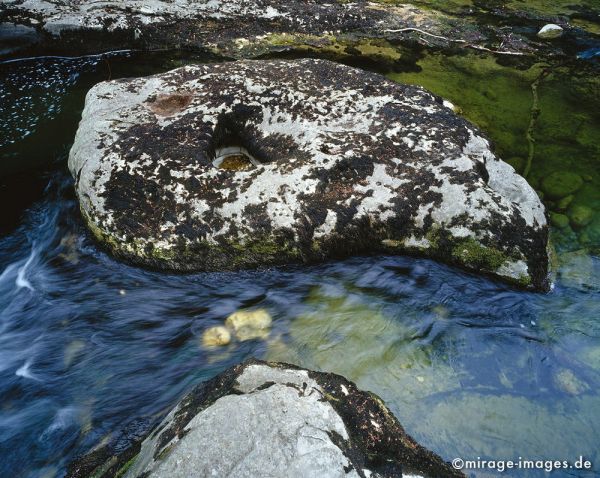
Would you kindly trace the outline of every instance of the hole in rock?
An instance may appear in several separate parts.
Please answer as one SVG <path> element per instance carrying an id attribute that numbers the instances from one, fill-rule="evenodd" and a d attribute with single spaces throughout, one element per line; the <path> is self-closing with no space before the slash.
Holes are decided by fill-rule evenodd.
<path id="1" fill-rule="evenodd" d="M 233 171 L 245 171 L 250 170 L 262 163 L 254 158 L 245 148 L 238 146 L 228 146 L 220 148 L 215 151 L 215 159 L 213 160 L 213 164 L 216 168 Z"/>

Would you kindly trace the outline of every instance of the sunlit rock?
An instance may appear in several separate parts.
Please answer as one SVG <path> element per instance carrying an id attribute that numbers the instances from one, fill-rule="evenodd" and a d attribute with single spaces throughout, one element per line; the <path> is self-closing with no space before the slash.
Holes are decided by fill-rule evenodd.
<path id="1" fill-rule="evenodd" d="M 239 310 L 227 317 L 225 325 L 234 331 L 236 338 L 241 341 L 260 339 L 264 340 L 269 337 L 272 318 L 266 309 L 258 309 L 254 310 Z"/>
<path id="2" fill-rule="evenodd" d="M 539 30 L 537 34 L 539 38 L 546 39 L 554 39 L 562 36 L 564 29 L 558 25 L 554 24 L 547 24 Z"/>
<path id="3" fill-rule="evenodd" d="M 202 344 L 206 347 L 211 347 L 227 345 L 231 342 L 231 334 L 229 330 L 225 327 L 221 326 L 215 326 L 205 330 L 202 336 Z"/>
<path id="4" fill-rule="evenodd" d="M 95 476 L 99 478 L 118 477 L 135 478 L 228 476 L 245 477 L 269 476 L 276 477 L 298 477 L 349 478 L 369 476 L 414 476 L 432 478 L 447 478 L 464 476 L 436 455 L 416 443 L 377 396 L 360 390 L 351 382 L 338 375 L 306 370 L 289 365 L 251 360 L 228 370 L 193 390 L 149 434 L 123 451 L 123 443 L 116 443 L 97 449 L 70 465 L 68 478 Z"/>
<path id="5" fill-rule="evenodd" d="M 442 100 L 417 87 L 396 84 L 376 74 L 321 60 L 249 62 L 184 67 L 161 75 L 100 83 L 88 93 L 83 116 L 69 159 L 84 218 L 97 238 L 117 255 L 143 265 L 172 270 L 216 270 L 322 260 L 368 252 L 417 253 L 502 278 L 525 287 L 544 289 L 548 287 L 547 227 L 544 209 L 534 190 L 511 167 L 497 158 L 476 128 L 443 105 Z M 224 157 L 233 147 L 235 159 L 227 164 L 245 163 L 245 168 L 222 168 Z"/>

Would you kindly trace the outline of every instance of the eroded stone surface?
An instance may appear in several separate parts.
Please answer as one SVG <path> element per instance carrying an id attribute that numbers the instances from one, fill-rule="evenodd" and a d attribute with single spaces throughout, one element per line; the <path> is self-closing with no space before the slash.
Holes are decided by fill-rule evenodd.
<path id="1" fill-rule="evenodd" d="M 548 287 L 547 227 L 543 205 L 525 180 L 492 154 L 488 143 L 472 125 L 456 115 L 438 99 L 421 88 L 393 83 L 378 75 L 321 60 L 245 62 L 187 67 L 152 77 L 101 83 L 90 90 L 69 161 L 84 216 L 97 237 L 118 255 L 144 265 L 173 270 L 214 270 L 326 259 L 376 251 L 397 253 L 416 252 L 536 288 Z M 231 170 L 214 167 L 213 160 L 225 147 L 242 147 L 258 162 L 249 169 Z"/>
<path id="2" fill-rule="evenodd" d="M 195 476 L 244 477 L 268 476 L 275 477 L 396 477 L 407 476 L 439 478 L 464 476 L 434 454 L 424 449 L 411 439 L 378 397 L 358 390 L 354 384 L 337 375 L 313 372 L 288 365 L 251 360 L 227 371 L 197 388 L 184 398 L 142 442 L 113 457 L 109 447 L 98 450 L 75 462 L 70 468 L 69 476 L 125 477 L 170 478 Z"/>

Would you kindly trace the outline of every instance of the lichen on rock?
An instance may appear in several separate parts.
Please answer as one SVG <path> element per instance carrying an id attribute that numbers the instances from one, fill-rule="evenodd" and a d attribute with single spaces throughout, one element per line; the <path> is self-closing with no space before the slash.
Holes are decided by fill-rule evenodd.
<path id="1" fill-rule="evenodd" d="M 93 476 L 99 478 L 119 477 L 136 478 L 140 477 L 235 476 L 241 477 L 274 476 L 364 477 L 369 476 L 393 477 L 410 475 L 431 478 L 456 478 L 465 476 L 436 455 L 422 447 L 411 438 L 378 396 L 360 390 L 351 382 L 338 375 L 307 370 L 286 364 L 249 360 L 226 371 L 209 381 L 199 385 L 179 402 L 156 427 L 123 451 L 110 444 L 100 447 L 71 463 L 67 477 L 74 478 Z"/>
<path id="2" fill-rule="evenodd" d="M 170 270 L 220 270 L 304 261 L 309 262 L 371 252 L 418 253 L 541 290 L 548 287 L 547 227 L 544 209 L 534 190 L 507 164 L 498 159 L 478 130 L 443 104 L 442 100 L 418 87 L 396 84 L 379 75 L 322 60 L 250 61 L 185 67 L 152 77 L 105 82 L 91 88 L 69 160 L 84 217 L 98 239 L 118 255 L 139 264 Z M 215 159 L 228 149 L 246 154 L 253 167 L 228 169 L 215 166 Z"/>

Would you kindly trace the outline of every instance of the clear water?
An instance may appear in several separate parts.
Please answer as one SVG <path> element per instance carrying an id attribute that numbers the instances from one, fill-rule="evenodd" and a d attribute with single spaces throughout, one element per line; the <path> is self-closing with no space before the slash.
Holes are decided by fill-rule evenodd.
<path id="1" fill-rule="evenodd" d="M 543 459 L 574 460 L 583 455 L 597 466 L 589 473 L 554 471 L 553 476 L 600 476 L 600 260 L 576 242 L 561 255 L 561 267 L 555 288 L 549 295 L 528 293 L 427 260 L 401 257 L 363 257 L 311 267 L 294 267 L 232 273 L 169 275 L 131 267 L 110 258 L 89 238 L 81 221 L 64 161 L 88 87 L 103 78 L 160 72 L 183 62 L 208 59 L 125 56 L 74 60 L 44 59 L 29 63 L 2 64 L 0 72 L 10 95 L 0 99 L 0 120 L 10 139 L 3 150 L 3 163 L 26 157 L 36 161 L 37 170 L 3 179 L 0 255 L 0 476 L 49 477 L 63 475 L 67 461 L 105 439 L 125 439 L 143 432 L 195 384 L 248 357 L 257 356 L 340 373 L 383 397 L 411 435 L 445 458 Z M 201 345 L 203 330 L 220 323 L 233 311 L 249 308 L 267 308 L 274 320 L 269 337 L 210 350 Z M 40 77 L 56 95 L 28 89 L 29 99 L 16 108 L 10 103 L 21 94 L 5 81 L 34 81 L 36 69 L 47 69 Z M 76 74 L 73 83 L 52 83 L 48 77 L 54 72 Z M 510 476 L 542 476 L 543 472 L 521 472 Z M 29 69 L 26 77 L 17 73 L 20 67 Z M 50 114 L 46 105 L 58 104 Z M 14 119 L 5 111 L 17 111 Z"/>

